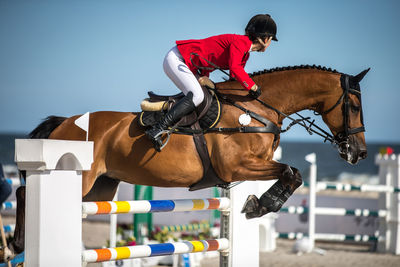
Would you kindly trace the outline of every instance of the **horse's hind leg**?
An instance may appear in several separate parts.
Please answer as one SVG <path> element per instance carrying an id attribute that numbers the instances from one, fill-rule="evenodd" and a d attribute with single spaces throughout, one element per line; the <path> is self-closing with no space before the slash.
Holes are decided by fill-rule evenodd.
<path id="1" fill-rule="evenodd" d="M 113 198 L 117 190 L 120 181 L 109 177 L 105 175 L 101 175 L 101 176 L 97 178 L 93 186 L 90 190 L 88 194 L 83 198 L 83 201 L 111 201 Z"/>
<path id="2" fill-rule="evenodd" d="M 26 187 L 24 186 L 20 186 L 16 191 L 17 204 L 16 217 L 16 224 L 14 232 L 14 237 L 10 244 L 10 249 L 14 252 L 12 253 L 18 254 L 24 251 L 25 227 L 25 205 Z"/>
<path id="3" fill-rule="evenodd" d="M 278 177 L 278 181 L 258 199 L 255 195 L 250 195 L 246 201 L 242 210 L 242 213 L 246 213 L 246 218 L 253 218 L 260 217 L 270 212 L 276 212 L 280 210 L 282 206 L 293 193 L 302 183 L 302 179 L 300 174 L 298 170 L 293 167 L 287 166 L 280 177 Z"/>

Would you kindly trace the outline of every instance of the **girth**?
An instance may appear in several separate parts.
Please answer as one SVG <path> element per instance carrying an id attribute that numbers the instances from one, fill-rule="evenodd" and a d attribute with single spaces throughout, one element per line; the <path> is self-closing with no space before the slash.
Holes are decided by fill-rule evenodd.
<path id="1" fill-rule="evenodd" d="M 208 150 L 206 141 L 203 133 L 199 131 L 198 133 L 193 133 L 193 138 L 196 148 L 201 160 L 203 167 L 203 176 L 199 182 L 193 184 L 189 187 L 189 191 L 193 191 L 197 190 L 216 186 L 226 188 L 229 184 L 221 179 L 216 173 L 212 165 Z M 192 130 L 202 130 L 198 121 L 192 126 Z"/>

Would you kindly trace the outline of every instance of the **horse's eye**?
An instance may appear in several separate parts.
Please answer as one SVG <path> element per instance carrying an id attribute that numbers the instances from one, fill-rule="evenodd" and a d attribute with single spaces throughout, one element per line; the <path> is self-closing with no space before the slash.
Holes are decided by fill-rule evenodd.
<path id="1" fill-rule="evenodd" d="M 351 111 L 354 113 L 356 113 L 360 111 L 360 106 L 351 105 Z"/>

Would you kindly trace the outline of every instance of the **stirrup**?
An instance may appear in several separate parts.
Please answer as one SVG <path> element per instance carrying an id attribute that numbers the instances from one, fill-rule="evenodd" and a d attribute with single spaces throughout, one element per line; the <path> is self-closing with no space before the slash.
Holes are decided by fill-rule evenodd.
<path id="1" fill-rule="evenodd" d="M 174 128 L 170 130 L 163 130 L 156 134 L 153 139 L 153 143 L 155 148 L 158 152 L 162 152 L 161 151 L 167 144 L 170 138 L 170 136 Z M 167 134 L 167 138 L 166 139 L 164 143 L 161 138 L 163 134 Z"/>

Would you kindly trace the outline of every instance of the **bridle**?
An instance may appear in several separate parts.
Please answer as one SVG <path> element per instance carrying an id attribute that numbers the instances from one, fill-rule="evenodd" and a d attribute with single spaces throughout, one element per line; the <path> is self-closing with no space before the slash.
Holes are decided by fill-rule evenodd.
<path id="1" fill-rule="evenodd" d="M 257 98 L 256 100 L 264 106 L 273 110 L 284 117 L 290 119 L 292 121 L 287 128 L 281 131 L 282 133 L 287 131 L 294 125 L 298 124 L 306 129 L 310 135 L 314 133 L 324 138 L 324 142 L 329 141 L 338 148 L 341 153 L 348 153 L 349 141 L 350 136 L 361 132 L 365 132 L 361 102 L 361 94 L 359 85 L 357 84 L 356 88 L 350 88 L 350 76 L 342 73 L 341 80 L 341 86 L 343 90 L 342 94 L 334 105 L 328 109 L 320 113 L 314 111 L 314 115 L 325 115 L 331 112 L 342 103 L 343 125 L 343 130 L 335 135 L 329 133 L 317 125 L 315 124 L 315 120 L 310 121 L 310 117 L 304 117 L 297 112 L 295 114 L 301 118 L 299 119 L 295 119 Z M 350 128 L 349 124 L 350 116 L 350 105 L 349 94 L 356 95 L 360 102 L 360 116 L 362 127 Z"/>
<path id="2" fill-rule="evenodd" d="M 333 110 L 342 102 L 343 102 L 342 108 L 343 120 L 344 127 L 342 132 L 340 132 L 334 136 L 334 142 L 338 145 L 339 149 L 344 146 L 346 149 L 346 151 L 341 151 L 341 152 L 347 153 L 349 138 L 351 135 L 356 134 L 361 132 L 365 132 L 365 131 L 361 101 L 361 93 L 360 88 L 358 83 L 355 88 L 350 88 L 350 79 L 349 75 L 343 74 L 340 79 L 341 81 L 341 87 L 343 88 L 343 92 L 341 96 L 338 100 L 335 105 L 320 114 L 321 115 L 325 115 L 329 113 Z M 350 114 L 349 116 L 350 111 L 350 107 L 349 94 L 356 95 L 360 103 L 360 119 L 362 126 L 356 128 L 352 128 L 349 126 Z"/>

